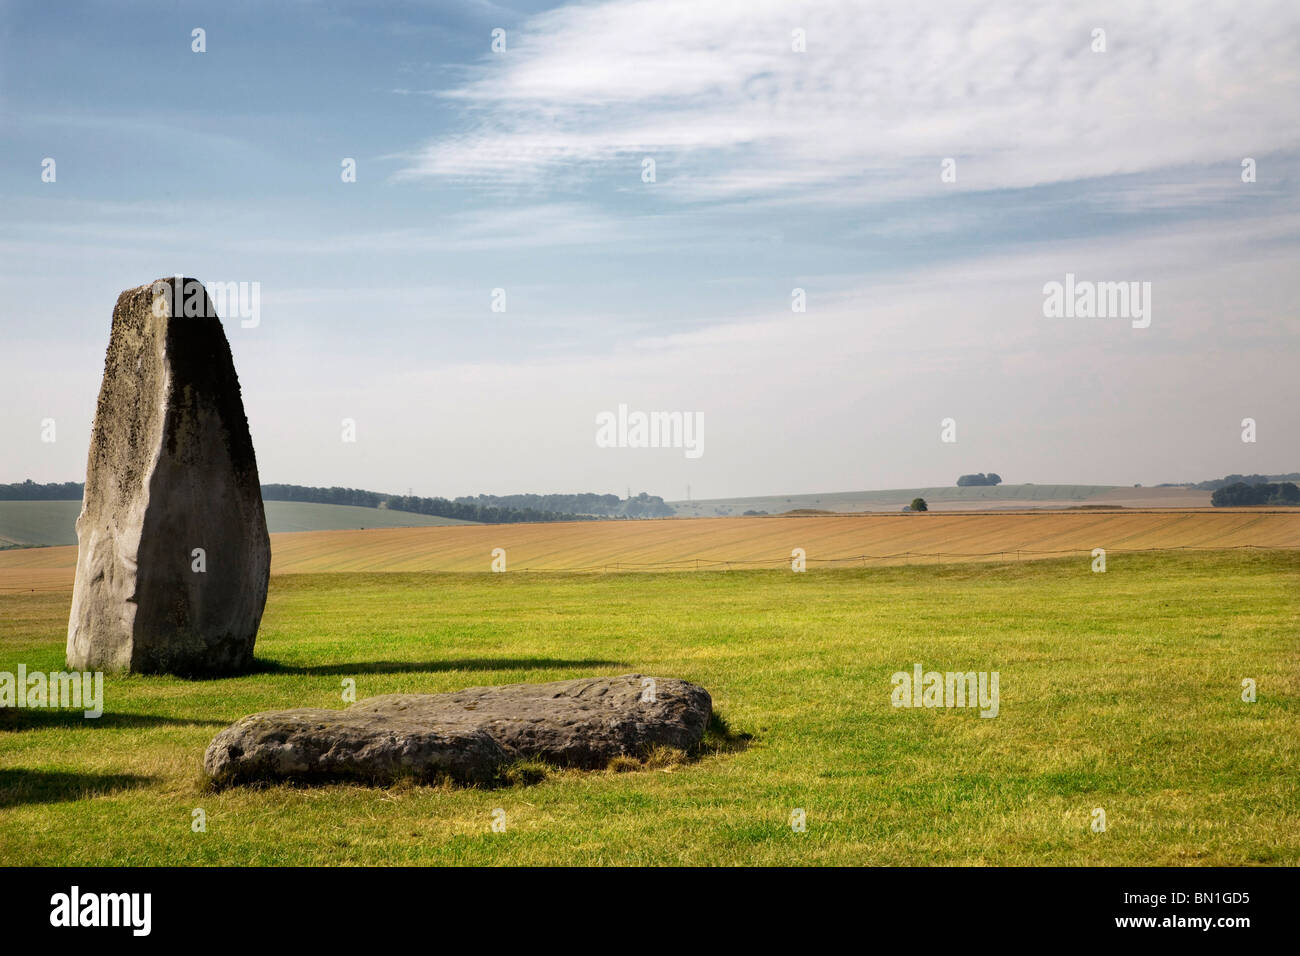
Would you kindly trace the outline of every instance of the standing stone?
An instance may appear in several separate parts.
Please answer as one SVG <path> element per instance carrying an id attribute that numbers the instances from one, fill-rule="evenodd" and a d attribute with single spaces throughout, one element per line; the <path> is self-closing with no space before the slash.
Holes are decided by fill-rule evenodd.
<path id="1" fill-rule="evenodd" d="M 67 665 L 74 669 L 172 673 L 186 676 L 237 672 L 249 668 L 267 591 L 270 551 L 255 457 L 228 342 L 206 291 L 196 279 L 165 279 L 121 293 L 116 305 L 89 452 L 83 509 L 77 521 L 79 552 L 67 643 Z"/>

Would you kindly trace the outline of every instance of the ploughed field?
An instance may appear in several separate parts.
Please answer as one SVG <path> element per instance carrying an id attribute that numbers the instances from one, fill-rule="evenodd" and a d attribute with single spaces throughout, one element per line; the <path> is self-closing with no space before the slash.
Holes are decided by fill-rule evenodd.
<path id="1" fill-rule="evenodd" d="M 1208 509 L 1192 510 L 899 514 L 675 519 L 395 528 L 272 534 L 272 573 L 423 571 L 487 572 L 492 566 L 494 549 L 504 549 L 506 570 L 687 570 L 790 569 L 794 548 L 804 549 L 808 569 L 1075 557 L 1088 562 L 1093 548 L 1104 548 L 1108 555 L 1150 549 L 1300 548 L 1300 509 Z M 71 587 L 76 564 L 76 547 L 0 551 L 0 588 Z"/>
<path id="2" fill-rule="evenodd" d="M 1135 514 L 1070 529 L 1032 517 L 1008 544 L 1109 547 L 1106 573 L 1093 573 L 1088 554 L 1056 559 L 858 567 L 647 573 L 362 573 L 344 566 L 415 563 L 443 555 L 485 569 L 491 546 L 507 547 L 512 567 L 569 560 L 615 541 L 598 539 L 530 539 L 526 528 L 427 528 L 384 557 L 360 536 L 282 536 L 257 650 L 260 670 L 239 678 L 196 681 L 150 676 L 106 676 L 102 718 L 33 709 L 0 716 L 0 864 L 1255 864 L 1300 864 L 1300 669 L 1300 551 L 1123 552 L 1123 546 L 1165 539 L 1203 546 L 1212 534 L 1285 542 L 1289 533 L 1273 516 L 1224 513 L 1144 520 Z M 342 707 L 341 687 L 353 678 L 358 697 L 632 672 L 681 678 L 704 685 L 732 731 L 754 735 L 745 747 L 630 772 L 543 772 L 542 782 L 478 789 L 420 785 L 206 790 L 199 771 L 204 748 L 220 729 L 246 713 L 297 706 Z M 0 672 L 61 670 L 70 594 L 57 591 L 0 592 Z M 877 524 L 837 532 L 838 519 L 713 522 L 733 554 L 741 544 L 763 559 L 804 545 L 810 556 L 868 549 Z M 925 671 L 999 673 L 997 717 L 971 707 L 894 707 L 894 674 Z M 645 535 L 635 553 L 650 559 L 719 546 L 694 521 L 573 526 L 571 533 Z M 903 517 L 879 547 L 994 551 L 975 525 L 948 524 L 955 541 L 933 536 L 944 516 Z M 312 560 L 337 573 L 284 573 Z M 1241 700 L 1246 678 L 1258 689 L 1254 703 Z M 192 829 L 196 809 L 205 811 L 206 833 Z M 1098 808 L 1105 811 L 1106 831 L 1092 830 Z M 804 833 L 790 827 L 794 811 L 803 811 Z M 456 544 L 456 534 L 496 532 Z"/>

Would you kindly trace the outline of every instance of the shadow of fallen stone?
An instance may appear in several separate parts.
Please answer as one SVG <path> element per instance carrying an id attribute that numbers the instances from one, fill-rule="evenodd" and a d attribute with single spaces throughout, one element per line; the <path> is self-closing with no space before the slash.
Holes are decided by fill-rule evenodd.
<path id="1" fill-rule="evenodd" d="M 0 770 L 0 810 L 28 804 L 52 803 L 81 799 L 127 789 L 134 789 L 154 783 L 155 778 L 131 774 L 103 774 L 9 768 Z"/>
<path id="2" fill-rule="evenodd" d="M 740 753 L 748 749 L 755 736 L 748 732 L 735 730 L 721 713 L 714 708 L 711 713 L 709 722 L 699 743 L 686 755 L 688 760 L 692 762 L 715 755 Z"/>
<path id="3" fill-rule="evenodd" d="M 85 717 L 82 710 L 66 709 L 17 708 L 0 708 L 0 731 L 19 731 L 57 727 L 64 728 L 140 728 L 166 726 L 225 726 L 226 722 L 212 719 L 172 717 L 142 714 L 105 712 L 96 718 Z"/>
<path id="4" fill-rule="evenodd" d="M 621 668 L 629 666 L 622 662 L 592 659 L 568 660 L 544 658 L 478 658 L 446 659 L 434 661 L 368 661 L 313 665 L 298 665 L 258 658 L 249 673 L 257 673 L 326 676 L 349 676 L 359 674 L 433 673 L 456 671 L 493 671 L 559 669 Z"/>

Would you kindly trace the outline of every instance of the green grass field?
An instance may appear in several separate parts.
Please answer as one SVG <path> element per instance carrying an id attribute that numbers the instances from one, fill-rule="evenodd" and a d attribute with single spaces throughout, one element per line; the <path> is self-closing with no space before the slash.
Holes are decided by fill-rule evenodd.
<path id="1" fill-rule="evenodd" d="M 366 528 L 457 525 L 474 523 L 459 520 L 384 509 L 302 502 L 267 501 L 264 506 L 269 533 Z M 77 544 L 75 523 L 81 507 L 81 500 L 59 500 L 55 501 L 0 501 L 0 547 L 38 547 Z"/>
<path id="2" fill-rule="evenodd" d="M 1091 574 L 1087 559 L 1012 564 L 790 572 L 748 571 L 681 574 L 332 574 L 274 577 L 258 648 L 265 671 L 240 678 L 191 682 L 165 677 L 107 677 L 103 718 L 23 710 L 0 722 L 0 864 L 116 864 L 1295 864 L 1300 862 L 1300 672 L 1300 552 L 1113 555 L 1104 574 Z M 341 679 L 355 677 L 359 696 L 629 672 L 679 677 L 704 684 L 732 729 L 755 735 L 747 749 L 637 772 L 556 772 L 540 783 L 479 790 L 405 785 L 382 790 L 352 785 L 206 792 L 199 769 L 204 748 L 221 727 L 253 711 L 298 706 L 341 707 Z M 69 596 L 62 592 L 0 596 L 0 670 L 61 670 Z M 918 663 L 937 669 L 1000 671 L 1000 715 L 982 720 L 974 710 L 892 708 L 890 675 Z M 1241 701 L 1243 677 L 1257 681 L 1258 701 Z M 191 832 L 193 809 L 206 811 L 207 833 Z M 1106 812 L 1106 832 L 1090 830 L 1094 807 Z M 506 811 L 507 832 L 490 832 L 496 808 Z M 806 811 L 806 833 L 788 825 L 796 807 Z"/>

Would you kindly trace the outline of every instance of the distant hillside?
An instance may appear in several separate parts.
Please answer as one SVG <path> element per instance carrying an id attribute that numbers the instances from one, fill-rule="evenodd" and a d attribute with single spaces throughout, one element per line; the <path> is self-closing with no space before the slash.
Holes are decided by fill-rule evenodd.
<path id="1" fill-rule="evenodd" d="M 542 522 L 591 519 L 592 514 L 545 510 L 524 506 L 504 505 L 496 506 L 461 498 L 454 502 L 444 498 L 400 496 L 344 487 L 314 487 L 272 483 L 262 485 L 262 500 L 310 503 L 392 510 L 465 522 L 497 524 L 503 523 Z M 21 501 L 82 500 L 85 485 L 75 482 L 36 484 L 29 479 L 20 483 L 0 485 L 0 501 Z M 407 525 L 422 525 L 430 522 L 408 521 Z M 392 526 L 382 521 L 376 521 L 374 526 Z M 555 496 L 562 498 L 602 496 L 587 496 Z M 531 499 L 538 496 L 517 496 Z"/>
<path id="2" fill-rule="evenodd" d="M 583 520 L 590 516 L 539 510 L 527 507 L 495 507 L 437 498 L 389 495 L 356 489 L 335 487 L 324 488 L 278 484 L 267 484 L 262 486 L 264 501 L 305 501 L 326 504 L 343 504 L 392 510 L 486 524 L 545 522 Z"/>
<path id="3" fill-rule="evenodd" d="M 1199 490 L 1216 491 L 1235 484 L 1256 485 L 1273 483 L 1300 482 L 1300 473 L 1289 473 L 1278 475 L 1247 475 L 1233 474 L 1219 479 L 1215 479 L 1193 483 L 1165 483 L 1156 487 L 1175 487 L 1194 488 Z"/>
<path id="4" fill-rule="evenodd" d="M 924 497 L 930 506 L 961 503 L 973 508 L 984 506 L 998 508 L 1041 505 L 1066 507 L 1121 490 L 1122 486 L 1003 484 L 1000 485 L 951 486 L 785 495 L 669 502 L 680 517 L 740 516 L 747 512 L 784 513 L 797 510 L 815 510 L 844 513 L 875 511 L 898 511 L 916 497 Z"/>
<path id="5" fill-rule="evenodd" d="M 643 494 L 626 502 L 614 495 L 484 496 L 455 500 L 391 495 L 351 488 L 264 484 L 262 490 L 270 533 L 371 528 L 416 527 L 461 524 L 492 524 L 598 520 L 602 518 L 657 517 L 672 513 L 660 498 Z M 80 508 L 84 486 L 74 482 L 39 484 L 29 481 L 0 485 L 0 548 L 76 544 L 75 520 Z M 559 509 L 583 507 L 582 513 Z"/>
<path id="6" fill-rule="evenodd" d="M 472 523 L 452 519 L 372 508 L 299 502 L 268 501 L 264 504 L 268 528 L 271 533 L 285 532 L 460 525 Z M 45 500 L 23 501 L 0 500 L 0 548 L 31 547 L 76 544 L 75 522 L 81 506 L 80 500 Z"/>

